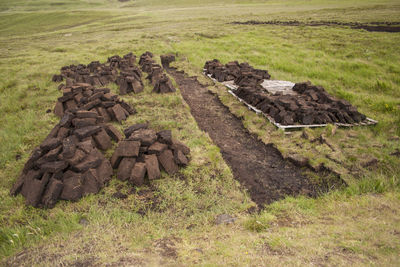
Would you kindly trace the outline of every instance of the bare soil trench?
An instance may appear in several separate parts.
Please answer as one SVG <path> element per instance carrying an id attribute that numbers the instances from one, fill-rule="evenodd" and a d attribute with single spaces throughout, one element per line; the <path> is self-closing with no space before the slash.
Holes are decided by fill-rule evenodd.
<path id="1" fill-rule="evenodd" d="M 219 147 L 224 159 L 230 167 L 235 177 L 248 191 L 253 201 L 260 207 L 282 198 L 287 195 L 296 195 L 301 194 L 309 196 L 316 196 L 318 191 L 318 187 L 311 183 L 308 178 L 301 174 L 301 169 L 284 159 L 279 151 L 271 145 L 266 145 L 255 136 L 247 131 L 240 120 L 231 113 L 227 107 L 222 104 L 217 96 L 208 91 L 207 87 L 199 83 L 195 77 L 188 77 L 182 72 L 168 67 L 167 72 L 172 75 L 178 85 L 185 100 L 190 107 L 191 111 L 199 126 L 203 131 L 207 132 L 216 145 Z"/>
<path id="2" fill-rule="evenodd" d="M 242 21 L 244 22 L 238 21 L 233 22 L 230 24 L 247 25 L 269 25 L 292 26 L 345 26 L 349 27 L 353 29 L 363 29 L 370 32 L 400 32 L 400 22 L 371 22 L 367 24 L 366 23 L 350 22 L 323 21 L 302 22 L 294 20 L 295 21 Z"/>

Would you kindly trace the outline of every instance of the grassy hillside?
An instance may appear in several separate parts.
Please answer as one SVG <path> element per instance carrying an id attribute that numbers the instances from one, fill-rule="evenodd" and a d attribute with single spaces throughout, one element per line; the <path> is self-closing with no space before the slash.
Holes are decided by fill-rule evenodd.
<path id="1" fill-rule="evenodd" d="M 156 265 L 235 265 L 376 265 L 397 266 L 400 247 L 400 195 L 399 188 L 400 158 L 391 154 L 400 148 L 400 70 L 399 33 L 370 32 L 342 27 L 294 27 L 267 25 L 253 26 L 227 24 L 233 21 L 260 20 L 329 20 L 351 22 L 399 21 L 400 5 L 399 1 L 225 1 L 175 1 L 144 0 L 121 2 L 112 0 L 8 1 L 0 0 L 0 213 L 0 262 L 5 265 L 71 265 L 75 264 Z M 98 195 L 86 197 L 75 203 L 60 202 L 53 210 L 41 210 L 25 207 L 23 197 L 10 197 L 8 193 L 33 148 L 38 146 L 58 120 L 48 109 L 52 109 L 60 92 L 50 78 L 64 65 L 106 60 L 108 56 L 132 52 L 138 55 L 148 50 L 156 54 L 177 53 L 179 61 L 174 64 L 189 73 L 201 77 L 201 69 L 206 60 L 217 58 L 224 62 L 232 60 L 247 61 L 256 67 L 268 69 L 273 78 L 298 82 L 307 80 L 325 87 L 329 93 L 348 100 L 366 115 L 379 121 L 377 126 L 342 129 L 331 127 L 304 131 L 310 138 L 304 140 L 302 131 L 286 135 L 239 104 L 221 87 L 210 85 L 209 89 L 217 93 L 224 104 L 243 121 L 244 125 L 267 143 L 273 142 L 285 155 L 296 154 L 309 157 L 313 166 L 324 165 L 339 173 L 349 186 L 329 193 L 315 199 L 289 197 L 267 207 L 257 215 L 248 212 L 254 206 L 247 194 L 234 179 L 219 150 L 197 126 L 179 92 L 169 95 L 153 95 L 149 84 L 143 94 L 127 96 L 123 99 L 136 106 L 138 113 L 118 128 L 147 120 L 154 129 L 172 129 L 174 135 L 189 145 L 192 151 L 192 163 L 175 178 L 166 174 L 150 188 L 144 187 L 124 200 L 111 198 L 117 190 L 128 192 L 131 188 L 115 179 Z M 233 225 L 215 225 L 215 216 L 226 213 L 238 218 Z M 311 140 L 322 134 L 335 149 Z M 372 159 L 378 159 L 378 165 L 363 167 Z"/>

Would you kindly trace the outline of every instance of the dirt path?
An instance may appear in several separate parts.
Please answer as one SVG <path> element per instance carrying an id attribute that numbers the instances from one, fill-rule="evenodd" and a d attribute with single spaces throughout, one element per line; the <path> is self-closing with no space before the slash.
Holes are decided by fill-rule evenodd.
<path id="1" fill-rule="evenodd" d="M 286 195 L 290 195 L 305 194 L 311 196 L 316 195 L 316 191 L 307 178 L 302 175 L 299 169 L 289 162 L 284 160 L 278 150 L 270 145 L 266 145 L 246 130 L 241 121 L 232 114 L 227 107 L 221 103 L 218 97 L 209 92 L 207 88 L 198 82 L 196 78 L 191 78 L 182 73 L 170 68 L 167 72 L 172 75 L 178 85 L 185 100 L 191 108 L 191 112 L 200 128 L 204 131 L 207 132 L 214 142 L 220 149 L 223 157 L 233 172 L 234 176 L 248 191 L 253 201 L 260 206 L 282 198 Z"/>

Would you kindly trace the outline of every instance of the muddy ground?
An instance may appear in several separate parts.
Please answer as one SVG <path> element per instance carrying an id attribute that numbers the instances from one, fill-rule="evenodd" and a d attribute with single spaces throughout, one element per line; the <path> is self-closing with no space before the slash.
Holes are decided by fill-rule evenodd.
<path id="1" fill-rule="evenodd" d="M 374 32 L 400 32 L 400 22 L 374 22 L 366 23 L 352 22 L 346 23 L 348 22 L 324 21 L 319 21 L 301 22 L 296 20 L 290 21 L 255 21 L 252 20 L 248 21 L 242 21 L 244 22 L 236 21 L 230 24 L 249 25 L 268 25 L 291 26 L 344 26 L 349 27 L 353 29 L 363 29 L 367 31 Z"/>
<path id="2" fill-rule="evenodd" d="M 294 195 L 303 194 L 309 196 L 317 196 L 317 188 L 301 173 L 301 169 L 284 159 L 279 151 L 271 145 L 266 145 L 255 136 L 247 131 L 240 120 L 231 113 L 227 107 L 222 104 L 217 96 L 208 91 L 207 87 L 199 83 L 195 77 L 188 77 L 182 72 L 169 68 L 168 72 L 172 75 L 180 89 L 183 97 L 190 107 L 191 111 L 199 126 L 203 131 L 207 132 L 216 145 L 220 148 L 222 156 L 230 167 L 235 177 L 248 191 L 252 199 L 259 207 L 282 198 L 287 195 Z"/>

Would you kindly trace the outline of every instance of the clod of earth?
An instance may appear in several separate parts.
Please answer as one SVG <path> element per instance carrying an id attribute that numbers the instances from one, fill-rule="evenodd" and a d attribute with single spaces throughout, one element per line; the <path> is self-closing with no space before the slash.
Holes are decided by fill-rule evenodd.
<path id="1" fill-rule="evenodd" d="M 122 193 L 123 192 L 118 191 L 116 192 L 112 195 L 113 198 L 122 199 L 126 199 L 128 196 L 127 195 Z"/>
<path id="2" fill-rule="evenodd" d="M 159 93 L 163 93 L 174 92 L 176 91 L 172 84 L 172 83 L 168 77 L 164 74 L 161 74 L 158 79 L 155 83 L 154 87 L 153 92 Z"/>
<path id="3" fill-rule="evenodd" d="M 396 150 L 389 155 L 393 156 L 400 157 L 400 150 L 398 149 L 397 148 Z"/>
<path id="4" fill-rule="evenodd" d="M 215 222 L 217 225 L 222 224 L 227 224 L 234 223 L 236 220 L 236 218 L 231 216 L 232 215 L 226 214 L 221 214 L 216 217 Z"/>
<path id="5" fill-rule="evenodd" d="M 169 55 L 162 55 L 160 56 L 161 60 L 162 66 L 166 68 L 169 68 L 169 65 L 170 63 L 175 61 L 175 56 L 171 54 L 167 54 Z"/>

